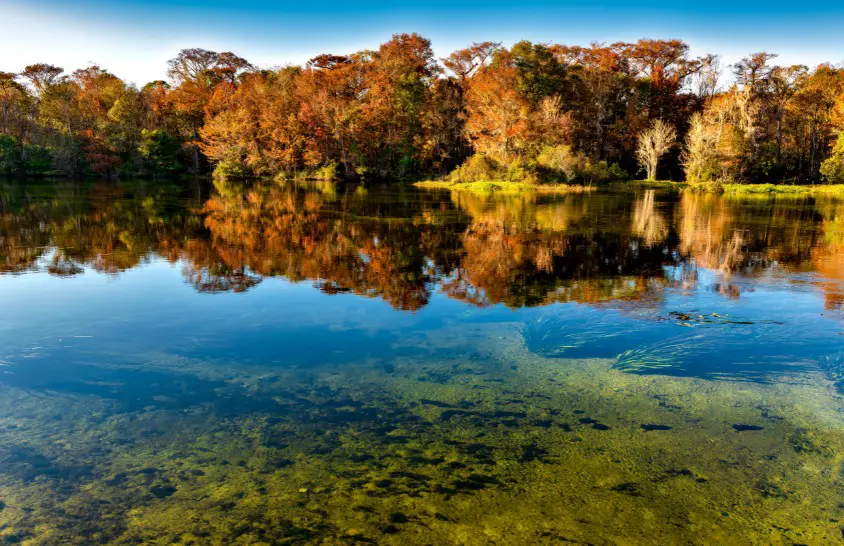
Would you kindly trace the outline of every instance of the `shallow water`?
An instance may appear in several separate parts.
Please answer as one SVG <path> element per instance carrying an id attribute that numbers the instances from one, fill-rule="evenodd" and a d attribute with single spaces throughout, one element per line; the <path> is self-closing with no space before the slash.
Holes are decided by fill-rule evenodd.
<path id="1" fill-rule="evenodd" d="M 747 198 L 637 191 L 560 196 L 487 196 L 329 185 L 180 187 L 150 182 L 0 185 L 0 369 L 0 543 L 306 544 L 626 544 L 655 543 L 829 544 L 843 541 L 844 531 L 844 202 L 834 200 Z"/>

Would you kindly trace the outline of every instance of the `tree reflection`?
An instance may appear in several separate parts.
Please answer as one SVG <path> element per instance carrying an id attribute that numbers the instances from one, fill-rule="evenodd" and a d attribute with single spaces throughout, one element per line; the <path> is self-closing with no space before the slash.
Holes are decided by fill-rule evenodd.
<path id="1" fill-rule="evenodd" d="M 549 196 L 527 195 L 512 196 L 406 192 L 401 194 L 324 184 L 302 186 L 268 183 L 211 189 L 209 198 L 201 197 L 205 189 L 137 183 L 55 184 L 40 186 L 3 186 L 0 192 L 0 272 L 13 274 L 40 270 L 56 276 L 80 275 L 87 270 L 111 275 L 161 259 L 180 266 L 185 280 L 201 293 L 247 292 L 269 276 L 310 283 L 326 294 L 349 294 L 382 299 L 398 310 L 416 311 L 428 304 L 435 290 L 472 305 L 541 306 L 559 301 L 590 304 L 653 305 L 665 288 L 696 289 L 702 268 L 718 276 L 711 288 L 727 297 L 741 297 L 740 278 L 785 272 L 814 274 L 830 309 L 840 309 L 844 300 L 844 209 L 839 201 L 753 199 L 735 200 L 709 194 L 684 193 L 678 197 L 656 193 Z"/>

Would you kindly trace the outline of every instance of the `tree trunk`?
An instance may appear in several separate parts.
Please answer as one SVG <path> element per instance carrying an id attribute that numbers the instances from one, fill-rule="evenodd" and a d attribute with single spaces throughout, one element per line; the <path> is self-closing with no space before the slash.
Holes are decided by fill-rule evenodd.
<path id="1" fill-rule="evenodd" d="M 802 181 L 803 177 L 804 148 L 803 147 L 805 135 L 804 131 L 801 130 L 801 134 L 798 146 L 798 181 Z"/>
<path id="2" fill-rule="evenodd" d="M 655 158 L 650 158 L 652 159 L 648 162 L 647 171 L 647 180 L 656 180 L 657 162 L 659 161 Z"/>
<path id="3" fill-rule="evenodd" d="M 816 123 L 813 119 L 812 125 L 811 138 L 810 170 L 809 174 L 810 178 L 814 183 L 816 170 L 815 166 L 816 148 L 817 148 L 816 143 L 817 140 L 816 135 Z"/>

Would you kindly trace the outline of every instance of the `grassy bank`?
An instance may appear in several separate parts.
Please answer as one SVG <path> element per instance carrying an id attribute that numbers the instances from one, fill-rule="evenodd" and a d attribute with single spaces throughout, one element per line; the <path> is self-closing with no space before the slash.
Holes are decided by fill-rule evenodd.
<path id="1" fill-rule="evenodd" d="M 752 184 L 692 184 L 663 180 L 635 180 L 633 181 L 613 183 L 607 187 L 614 189 L 640 188 L 649 189 L 688 189 L 692 191 L 711 193 L 722 193 L 732 195 L 790 195 L 794 196 L 823 195 L 835 196 L 844 198 L 844 184 L 830 185 Z M 581 193 L 596 190 L 595 186 L 563 184 L 532 184 L 500 180 L 465 182 L 439 181 L 434 180 L 414 183 L 415 186 L 430 189 L 442 189 L 481 193 L 515 193 L 528 192 L 551 193 Z"/>
<path id="2" fill-rule="evenodd" d="M 834 195 L 844 197 L 844 184 L 832 185 L 824 185 L 764 184 L 743 184 L 739 183 L 725 184 L 692 184 L 684 182 L 678 182 L 663 180 L 636 180 L 612 184 L 613 188 L 677 189 L 689 189 L 693 191 L 712 193 L 721 193 L 733 195 Z"/>
<path id="3" fill-rule="evenodd" d="M 764 184 L 725 184 L 722 191 L 727 194 L 766 194 L 789 195 L 831 195 L 844 197 L 844 184 L 830 185 L 786 185 Z"/>
<path id="4" fill-rule="evenodd" d="M 424 181 L 415 183 L 414 186 L 429 189 L 442 189 L 480 193 L 490 193 L 494 192 L 505 193 L 535 192 L 544 193 L 580 193 L 592 191 L 595 187 L 579 185 L 559 184 L 545 184 L 541 185 L 507 181 L 486 181 L 464 182 L 438 181 Z"/>
<path id="5" fill-rule="evenodd" d="M 792 196 L 825 195 L 844 197 L 844 184 L 797 185 L 793 184 L 750 184 L 732 183 L 728 184 L 710 183 L 703 183 L 699 184 L 687 184 L 687 188 L 692 191 L 706 193 L 721 193 L 729 195 L 751 195 L 760 196 L 769 195 Z"/>

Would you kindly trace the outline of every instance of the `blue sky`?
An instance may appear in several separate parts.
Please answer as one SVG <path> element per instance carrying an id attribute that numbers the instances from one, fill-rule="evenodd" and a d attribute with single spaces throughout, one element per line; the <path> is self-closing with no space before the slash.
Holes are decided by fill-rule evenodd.
<path id="1" fill-rule="evenodd" d="M 643 37 L 685 39 L 695 54 L 719 53 L 726 65 L 751 52 L 763 50 L 780 53 L 780 64 L 844 63 L 844 1 L 801 2 L 718 0 L 696 3 L 677 1 L 626 2 L 617 0 L 586 2 L 525 0 L 518 2 L 495 0 L 465 2 L 436 0 L 421 2 L 359 0 L 355 1 L 181 0 L 140 1 L 136 0 L 0 0 L 0 16 L 4 30 L 0 35 L 0 70 L 18 71 L 28 63 L 49 62 L 71 70 L 95 62 L 126 80 L 141 84 L 164 77 L 166 60 L 186 46 L 235 52 L 261 67 L 303 62 L 321 52 L 341 53 L 376 47 L 396 32 L 417 32 L 431 39 L 438 57 L 473 41 L 494 40 L 510 44 L 521 39 L 572 44 L 634 40 Z"/>

